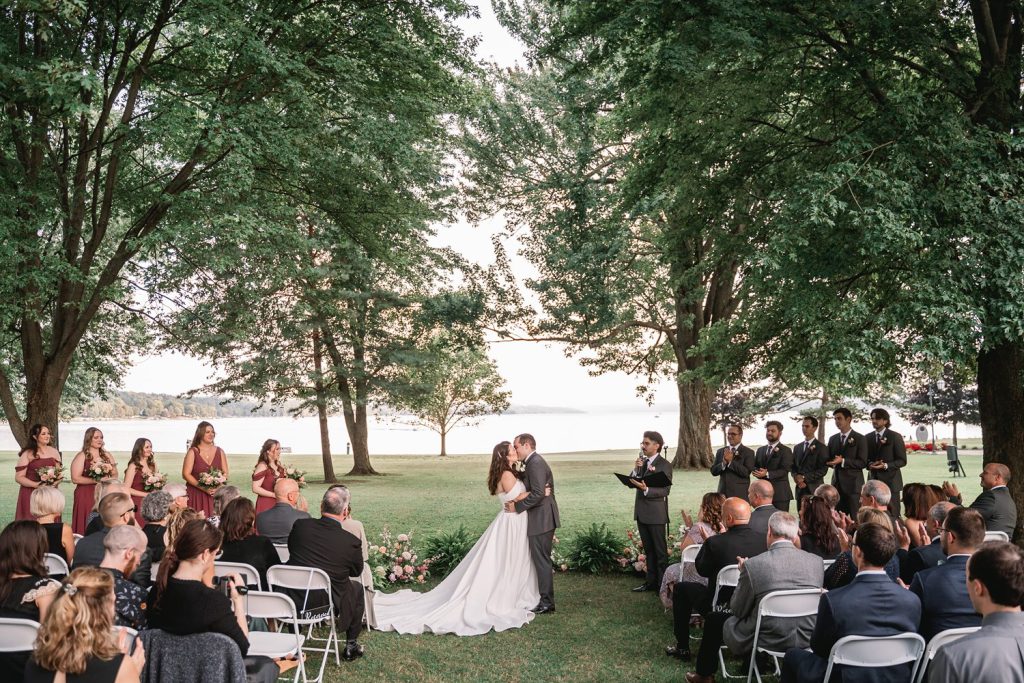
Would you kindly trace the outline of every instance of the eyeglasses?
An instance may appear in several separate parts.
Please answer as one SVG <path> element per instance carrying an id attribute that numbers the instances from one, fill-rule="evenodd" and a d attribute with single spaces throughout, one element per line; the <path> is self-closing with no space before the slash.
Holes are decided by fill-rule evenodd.
<path id="1" fill-rule="evenodd" d="M 136 506 L 135 508 L 134 506 L 121 513 L 122 515 L 123 516 L 128 514 L 132 514 L 136 512 Z"/>

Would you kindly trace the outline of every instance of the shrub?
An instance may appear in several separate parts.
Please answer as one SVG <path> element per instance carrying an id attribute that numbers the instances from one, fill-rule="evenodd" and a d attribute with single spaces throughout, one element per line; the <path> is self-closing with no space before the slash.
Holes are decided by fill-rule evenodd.
<path id="1" fill-rule="evenodd" d="M 475 542 L 462 524 L 453 532 L 444 532 L 430 537 L 424 542 L 423 552 L 426 557 L 430 558 L 430 568 L 442 576 L 446 575 L 462 561 Z"/>
<path id="2" fill-rule="evenodd" d="M 574 570 L 593 573 L 612 570 L 618 566 L 617 559 L 621 552 L 620 543 L 613 533 L 602 523 L 599 527 L 595 522 L 588 530 L 577 534 L 572 543 L 567 558 L 569 566 Z"/>

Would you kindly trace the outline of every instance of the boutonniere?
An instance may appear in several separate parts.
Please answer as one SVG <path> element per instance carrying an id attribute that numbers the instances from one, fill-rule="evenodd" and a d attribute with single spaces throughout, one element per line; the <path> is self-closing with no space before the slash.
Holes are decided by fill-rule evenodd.
<path id="1" fill-rule="evenodd" d="M 526 468 L 526 464 L 520 461 L 516 461 L 516 462 L 512 464 L 512 469 L 520 473 L 525 472 Z"/>
<path id="2" fill-rule="evenodd" d="M 648 473 L 649 472 L 651 472 L 655 471 L 655 467 L 651 464 L 649 464 L 647 468 Z"/>
<path id="3" fill-rule="evenodd" d="M 811 443 L 808 449 L 810 451 L 815 451 L 816 449 L 816 445 L 815 443 Z"/>
<path id="4" fill-rule="evenodd" d="M 853 445 L 855 442 L 854 438 L 851 436 L 847 438 L 846 444 L 849 445 Z"/>
<path id="5" fill-rule="evenodd" d="M 882 446 L 883 445 L 887 444 L 887 439 L 884 437 L 882 437 L 879 442 Z"/>

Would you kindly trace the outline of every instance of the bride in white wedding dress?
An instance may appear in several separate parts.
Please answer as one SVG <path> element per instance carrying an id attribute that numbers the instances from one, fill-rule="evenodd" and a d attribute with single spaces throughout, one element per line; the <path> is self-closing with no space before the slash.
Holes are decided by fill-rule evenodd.
<path id="1" fill-rule="evenodd" d="M 488 489 L 499 498 L 499 513 L 460 564 L 434 589 L 425 593 L 402 590 L 392 594 L 377 594 L 374 601 L 378 630 L 421 635 L 425 630 L 436 634 L 451 633 L 461 636 L 481 635 L 493 630 L 502 631 L 523 626 L 534 618 L 531 608 L 538 604 L 539 594 L 536 573 L 530 557 L 527 534 L 527 514 L 505 513 L 502 508 L 505 502 L 527 496 L 525 487 L 512 468 L 518 458 L 507 440 L 494 447 L 488 479 Z"/>

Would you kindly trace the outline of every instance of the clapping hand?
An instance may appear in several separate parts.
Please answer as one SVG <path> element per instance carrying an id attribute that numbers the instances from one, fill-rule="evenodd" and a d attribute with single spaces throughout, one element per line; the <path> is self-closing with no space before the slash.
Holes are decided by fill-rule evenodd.
<path id="1" fill-rule="evenodd" d="M 880 460 L 876 460 L 868 464 L 869 469 L 874 470 L 883 470 L 887 468 L 884 462 Z"/>
<path id="2" fill-rule="evenodd" d="M 849 551 L 850 547 L 850 538 L 848 534 L 842 528 L 837 529 L 837 533 L 839 540 L 840 547 L 843 552 Z"/>
<path id="3" fill-rule="evenodd" d="M 681 514 L 683 521 L 687 528 L 693 527 L 693 521 L 691 517 L 685 509 L 681 509 Z"/>
<path id="4" fill-rule="evenodd" d="M 826 465 L 830 467 L 836 467 L 840 465 L 844 462 L 844 458 L 841 456 L 836 456 L 836 457 L 826 462 Z"/>
<path id="5" fill-rule="evenodd" d="M 745 562 L 748 558 L 744 557 L 737 556 L 737 566 L 739 570 L 742 570 L 743 566 L 744 566 Z"/>
<path id="6" fill-rule="evenodd" d="M 698 527 L 698 530 L 703 540 L 705 541 L 712 535 L 710 530 L 705 527 Z"/>
<path id="7" fill-rule="evenodd" d="M 950 498 L 959 497 L 960 493 L 956 484 L 951 483 L 947 481 L 943 481 L 942 488 L 945 494 Z"/>
<path id="8" fill-rule="evenodd" d="M 913 544 L 916 546 L 926 545 L 930 542 L 927 535 L 927 529 L 925 523 L 919 520 L 907 520 L 906 525 L 907 531 Z"/>
<path id="9" fill-rule="evenodd" d="M 894 526 L 894 531 L 899 547 L 905 550 L 909 549 L 910 545 L 910 535 L 906 527 L 898 521 Z"/>
<path id="10" fill-rule="evenodd" d="M 758 478 L 765 479 L 768 477 L 768 473 L 767 469 L 762 467 L 763 468 L 756 469 L 752 472 L 753 476 Z"/>

